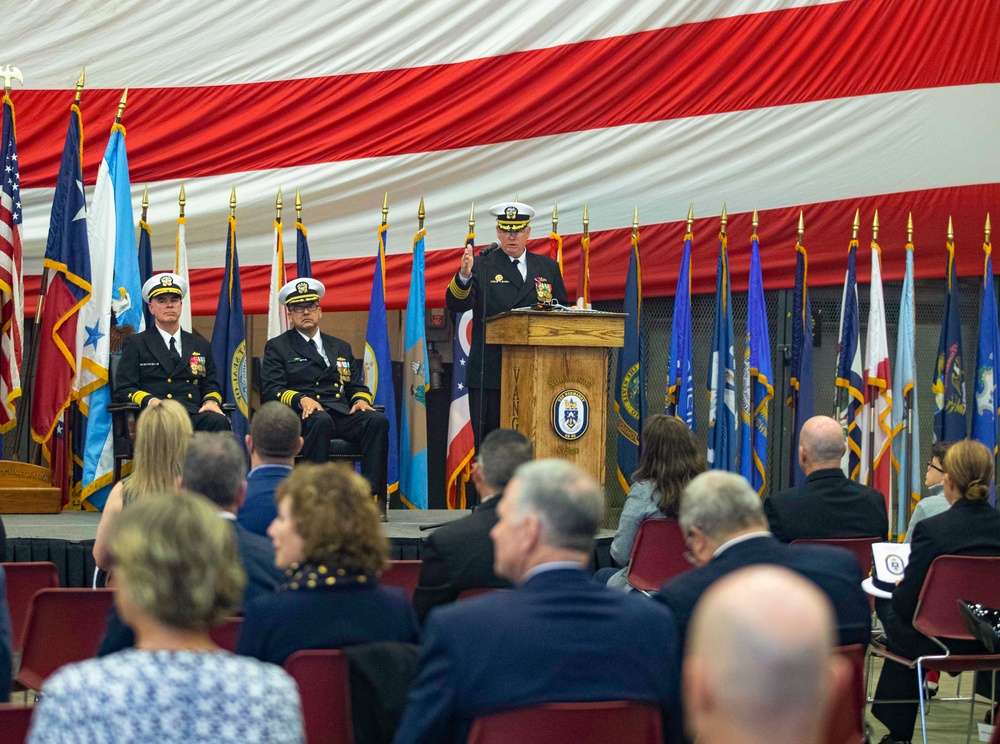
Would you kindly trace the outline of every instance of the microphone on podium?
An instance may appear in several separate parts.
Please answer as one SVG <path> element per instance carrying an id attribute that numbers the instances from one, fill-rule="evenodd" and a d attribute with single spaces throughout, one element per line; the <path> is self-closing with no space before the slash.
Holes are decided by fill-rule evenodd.
<path id="1" fill-rule="evenodd" d="M 488 255 L 496 250 L 500 248 L 500 242 L 495 240 L 487 246 L 483 247 L 480 251 L 480 256 L 484 257 Z"/>

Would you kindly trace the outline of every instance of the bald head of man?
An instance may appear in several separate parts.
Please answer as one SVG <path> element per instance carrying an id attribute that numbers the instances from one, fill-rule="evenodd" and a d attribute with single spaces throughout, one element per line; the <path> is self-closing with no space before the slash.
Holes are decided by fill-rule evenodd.
<path id="1" fill-rule="evenodd" d="M 799 463 L 806 476 L 820 469 L 839 468 L 841 459 L 846 451 L 846 441 L 842 426 L 834 419 L 827 416 L 816 416 L 809 419 L 803 424 L 799 438 Z"/>
<path id="2" fill-rule="evenodd" d="M 702 744 L 749 744 L 755 742 L 802 744 L 820 741 L 827 707 L 834 689 L 842 689 L 848 680 L 849 664 L 833 652 L 836 641 L 834 613 L 830 601 L 816 586 L 794 572 L 775 566 L 757 566 L 731 573 L 710 586 L 695 609 L 687 642 L 682 685 L 686 723 L 690 737 Z"/>

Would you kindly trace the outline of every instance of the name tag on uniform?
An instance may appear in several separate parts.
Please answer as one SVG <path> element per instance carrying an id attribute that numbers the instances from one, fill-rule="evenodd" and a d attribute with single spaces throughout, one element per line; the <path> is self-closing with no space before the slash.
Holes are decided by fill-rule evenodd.
<path id="1" fill-rule="evenodd" d="M 158 362 L 149 362 L 145 363 L 140 363 L 139 367 L 156 367 L 160 366 Z"/>
<path id="2" fill-rule="evenodd" d="M 510 283 L 503 275 L 498 273 L 490 282 L 492 284 L 499 284 Z"/>

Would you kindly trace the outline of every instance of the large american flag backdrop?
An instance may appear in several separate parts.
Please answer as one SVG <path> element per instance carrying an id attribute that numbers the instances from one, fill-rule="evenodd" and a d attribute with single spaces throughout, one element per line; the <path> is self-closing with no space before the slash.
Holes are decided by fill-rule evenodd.
<path id="1" fill-rule="evenodd" d="M 692 0 L 610 3 L 605 0 L 462 0 L 307 2 L 93 3 L 56 0 L 25 4 L 5 15 L 3 60 L 22 69 L 27 87 L 11 92 L 17 105 L 28 313 L 33 312 L 66 120 L 75 81 L 86 64 L 84 179 L 92 185 L 123 87 L 130 87 L 126 114 L 134 205 L 148 184 L 155 270 L 172 269 L 178 189 L 187 186 L 187 235 L 194 314 L 214 314 L 224 262 L 228 195 L 236 185 L 245 311 L 266 313 L 276 191 L 302 189 L 315 275 L 338 290 L 327 294 L 327 310 L 367 308 L 383 192 L 389 191 L 392 252 L 387 259 L 387 300 L 391 309 L 405 306 L 418 200 L 427 202 L 427 303 L 436 306 L 459 262 L 470 202 L 484 207 L 516 195 L 539 208 L 536 249 L 545 251 L 546 213 L 558 201 L 568 283 L 575 284 L 583 206 L 589 202 L 593 298 L 621 297 L 634 206 L 643 226 L 643 287 L 646 297 L 673 293 L 689 201 L 696 206 L 692 291 L 714 292 L 719 212 L 727 201 L 733 289 L 747 289 L 751 211 L 758 207 L 766 288 L 793 285 L 798 209 L 805 210 L 811 286 L 841 283 L 854 210 L 860 208 L 865 226 L 879 208 L 885 280 L 902 279 L 907 211 L 917 223 L 916 277 L 943 276 L 946 221 L 954 216 L 960 275 L 980 274 L 983 218 L 1000 204 L 1000 58 L 996 45 L 1000 6 L 995 0 Z"/>

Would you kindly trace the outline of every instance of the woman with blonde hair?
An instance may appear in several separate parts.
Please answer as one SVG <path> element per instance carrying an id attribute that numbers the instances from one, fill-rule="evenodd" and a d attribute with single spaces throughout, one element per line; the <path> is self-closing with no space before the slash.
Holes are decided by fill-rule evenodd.
<path id="1" fill-rule="evenodd" d="M 131 475 L 114 485 L 103 509 L 92 554 L 98 567 L 107 571 L 111 564 L 109 537 L 111 524 L 124 506 L 137 498 L 152 493 L 170 493 L 179 490 L 184 460 L 193 437 L 193 430 L 188 413 L 181 404 L 171 400 L 165 400 L 149 405 L 138 418 Z"/>
<path id="2" fill-rule="evenodd" d="M 231 615 L 240 602 L 246 578 L 240 566 L 235 532 L 206 498 L 186 492 L 145 494 L 120 513 L 110 531 L 118 586 L 114 600 L 121 619 L 135 631 L 136 647 L 116 654 L 65 666 L 46 681 L 28 741 L 49 744 L 81 741 L 186 743 L 200 741 L 240 744 L 251 741 L 273 744 L 298 744 L 304 740 L 299 697 L 295 683 L 282 669 L 218 649 L 209 636 L 210 627 Z"/>
<path id="3" fill-rule="evenodd" d="M 344 464 L 299 464 L 274 492 L 279 513 L 267 530 L 275 549 L 275 565 L 286 570 L 286 581 L 275 594 L 256 599 L 245 608 L 238 652 L 280 665 L 294 652 L 303 649 L 336 649 L 351 645 L 381 641 L 418 642 L 418 628 L 414 612 L 404 593 L 397 588 L 380 586 L 379 577 L 388 557 L 388 544 L 381 532 L 379 514 L 366 480 Z"/>
<path id="4" fill-rule="evenodd" d="M 886 645 L 889 651 L 911 658 L 924 654 L 940 653 L 941 649 L 915 629 L 912 623 L 922 587 L 933 560 L 942 555 L 1000 556 L 1000 513 L 989 504 L 990 489 L 994 479 L 994 456 L 982 443 L 967 439 L 951 445 L 944 456 L 943 493 L 950 505 L 946 511 L 920 521 L 913 530 L 910 558 L 903 577 L 893 591 L 891 600 L 876 599 L 876 611 L 882 621 L 887 638 Z M 916 701 L 919 690 L 915 672 L 908 667 L 886 660 L 879 678 L 872 712 L 890 731 L 882 741 L 888 744 L 911 741 L 917 712 L 917 703 L 889 701 Z M 956 653 L 985 653 L 985 648 L 977 641 L 947 641 L 946 645 Z"/>

